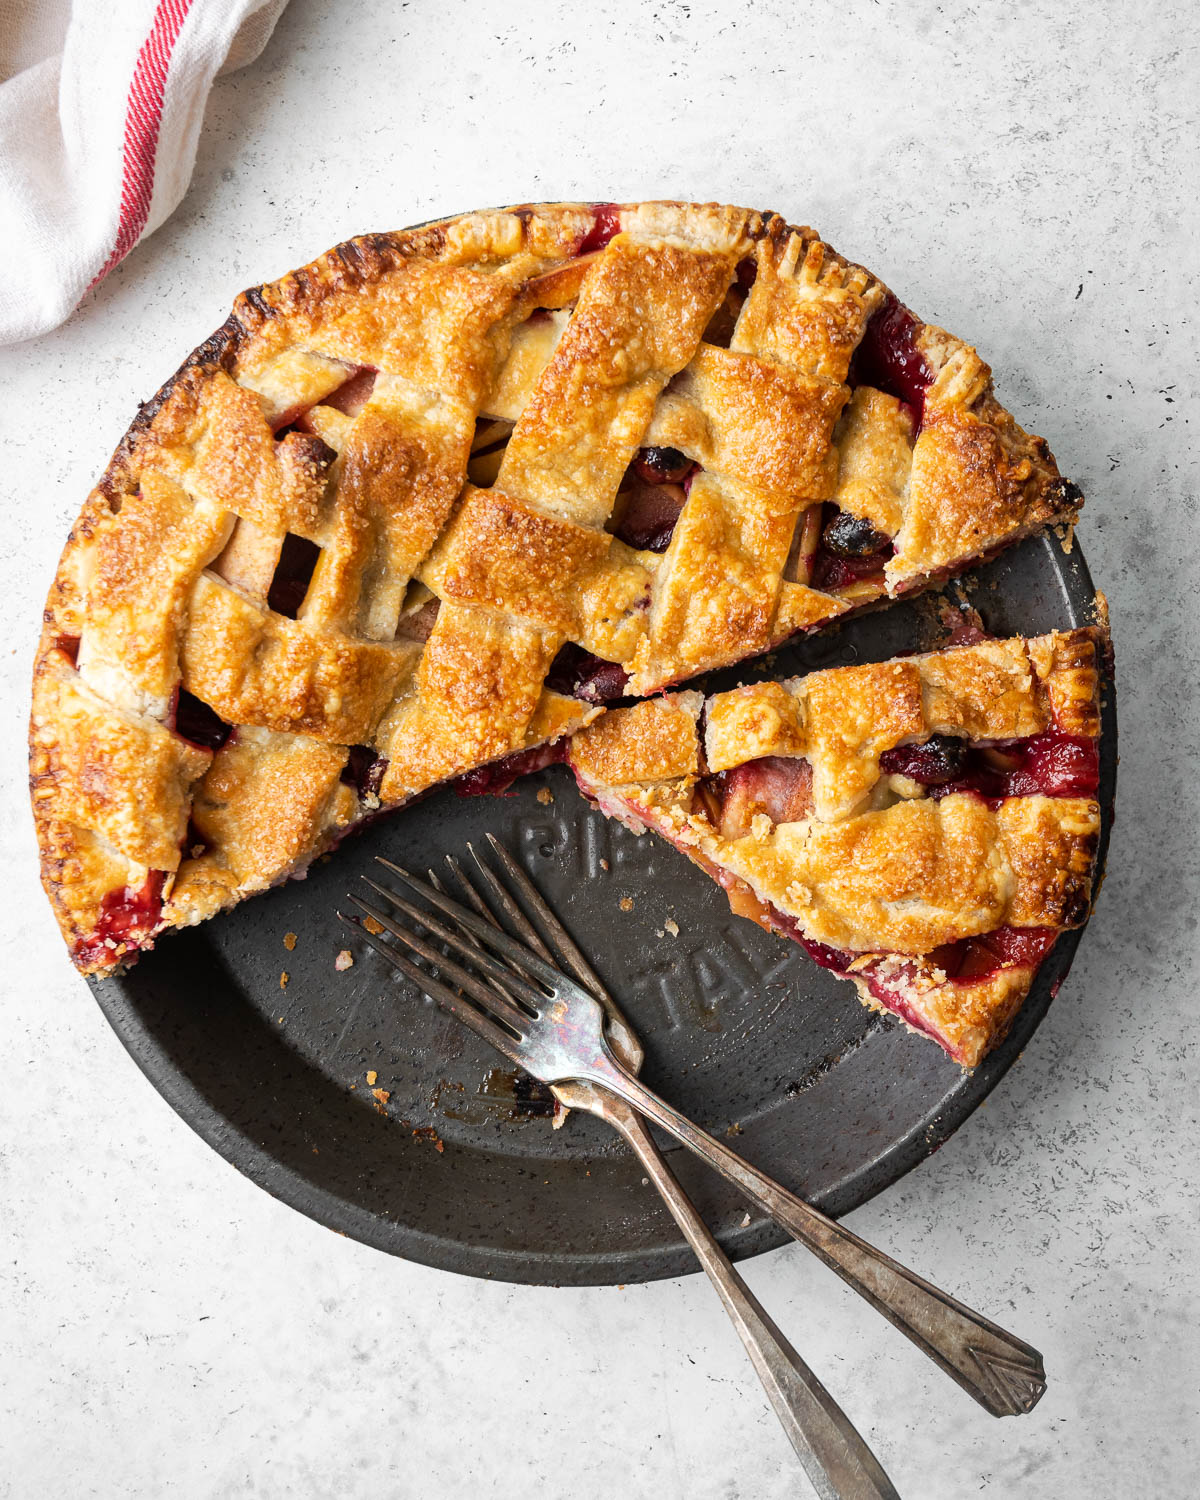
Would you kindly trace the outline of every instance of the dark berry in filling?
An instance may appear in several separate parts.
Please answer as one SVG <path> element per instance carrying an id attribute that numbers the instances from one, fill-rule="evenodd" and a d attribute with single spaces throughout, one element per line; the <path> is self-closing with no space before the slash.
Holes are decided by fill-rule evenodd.
<path id="1" fill-rule="evenodd" d="M 962 739 L 945 735 L 935 735 L 923 743 L 897 747 L 883 753 L 880 758 L 880 770 L 887 773 L 902 775 L 929 787 L 942 785 L 962 776 L 966 768 L 968 745 Z"/>
<path id="2" fill-rule="evenodd" d="M 823 508 L 821 538 L 812 560 L 810 579 L 812 587 L 826 591 L 842 588 L 863 580 L 882 581 L 886 562 L 895 550 L 890 539 L 873 528 L 869 522 L 843 511 L 831 503 Z"/>
<path id="3" fill-rule="evenodd" d="M 753 286 L 756 280 L 757 272 L 757 260 L 752 257 L 746 257 L 738 263 L 736 271 L 736 280 L 739 287 L 748 292 Z"/>
<path id="4" fill-rule="evenodd" d="M 341 773 L 340 780 L 355 789 L 361 798 L 378 796 L 384 773 L 389 762 L 368 746 L 356 745 L 350 747 L 346 764 Z"/>
<path id="5" fill-rule="evenodd" d="M 619 664 L 604 661 L 571 642 L 560 649 L 552 663 L 545 683 L 551 690 L 591 703 L 604 703 L 622 697 L 629 676 Z"/>
<path id="6" fill-rule="evenodd" d="M 876 530 L 869 521 L 839 509 L 823 528 L 821 541 L 825 549 L 837 557 L 845 559 L 857 559 L 882 552 L 889 544 L 890 539 Z"/>
<path id="7" fill-rule="evenodd" d="M 177 690 L 174 704 L 173 727 L 176 734 L 198 747 L 215 751 L 225 744 L 231 733 L 231 726 L 221 719 L 211 707 L 181 686 Z"/>
<path id="8" fill-rule="evenodd" d="M 294 620 L 307 592 L 321 550 L 318 545 L 296 534 L 288 533 L 285 537 L 267 598 L 269 609 Z"/>
<path id="9" fill-rule="evenodd" d="M 634 461 L 633 466 L 638 476 L 648 484 L 681 483 L 693 468 L 693 462 L 678 450 L 670 447 L 647 447 L 640 450 Z"/>
<path id="10" fill-rule="evenodd" d="M 916 345 L 916 338 L 923 324 L 890 293 L 870 320 L 851 363 L 849 381 L 853 387 L 866 385 L 892 395 L 912 408 L 918 429 L 923 421 L 925 393 L 935 377 Z"/>

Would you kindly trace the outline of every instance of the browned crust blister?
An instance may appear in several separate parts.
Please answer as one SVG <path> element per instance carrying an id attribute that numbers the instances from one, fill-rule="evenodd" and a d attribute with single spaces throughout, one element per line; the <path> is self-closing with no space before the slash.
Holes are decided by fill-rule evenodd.
<path id="1" fill-rule="evenodd" d="M 798 515 L 827 499 L 886 507 L 903 477 L 903 422 L 876 439 L 846 418 L 849 360 L 886 287 L 780 216 L 717 205 L 622 205 L 620 234 L 599 252 L 579 253 L 596 219 L 589 205 L 537 205 L 462 215 L 401 233 L 364 235 L 237 299 L 229 318 L 139 412 L 71 531 L 48 597 L 35 674 L 30 768 L 43 878 L 69 945 L 91 938 L 103 898 L 166 871 L 166 924 L 193 921 L 302 866 L 373 805 L 331 775 L 351 745 L 370 744 L 389 760 L 381 795 L 397 802 L 492 758 L 579 730 L 599 712 L 544 687 L 548 663 L 567 640 L 627 668 L 632 693 L 644 694 L 833 619 L 860 599 L 824 593 L 784 574 Z M 909 484 L 912 540 L 931 574 L 998 541 L 1074 517 L 1079 496 L 1060 480 L 1047 450 L 994 401 L 988 368 L 959 340 L 925 327 L 922 350 L 935 374 L 927 429 L 907 451 L 927 490 Z M 704 465 L 666 555 L 636 552 L 603 529 L 622 473 L 640 444 L 680 446 Z M 298 620 L 267 609 L 265 596 L 287 532 L 319 545 L 320 558 Z M 493 489 L 464 488 L 474 420 L 489 404 L 516 424 Z M 215 755 L 179 740 L 167 726 L 180 682 L 236 728 Z M 727 349 L 702 340 L 745 259 L 758 269 Z M 353 420 L 320 403 L 358 366 L 379 370 L 367 409 Z M 443 601 L 427 643 L 413 642 L 399 626 L 414 588 Z M 211 816 L 203 852 L 186 847 L 189 816 L 220 802 L 236 814 Z M 276 796 L 288 828 L 267 830 L 249 804 L 252 796 Z M 273 437 L 294 410 L 324 414 L 312 431 Z M 839 489 L 838 446 L 844 435 L 855 481 Z M 101 971 L 129 954 L 94 951 L 81 966 Z M 894 591 L 923 581 L 899 569 Z"/>

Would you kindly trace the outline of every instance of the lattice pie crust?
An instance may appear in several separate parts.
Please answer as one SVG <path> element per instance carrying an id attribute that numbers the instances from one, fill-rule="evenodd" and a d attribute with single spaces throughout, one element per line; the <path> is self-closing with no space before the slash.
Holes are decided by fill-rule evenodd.
<path id="1" fill-rule="evenodd" d="M 31 738 L 32 794 L 46 887 L 77 965 L 91 974 L 127 961 L 164 928 L 195 923 L 305 867 L 363 817 L 502 758 L 561 741 L 592 723 L 612 696 L 642 697 L 953 573 L 1025 534 L 1074 523 L 1081 496 L 993 396 L 989 369 L 969 346 L 912 316 L 877 278 L 776 216 L 717 205 L 550 205 L 470 214 L 410 231 L 355 239 L 278 282 L 240 296 L 229 319 L 140 413 L 72 530 L 50 593 L 35 672 Z"/>

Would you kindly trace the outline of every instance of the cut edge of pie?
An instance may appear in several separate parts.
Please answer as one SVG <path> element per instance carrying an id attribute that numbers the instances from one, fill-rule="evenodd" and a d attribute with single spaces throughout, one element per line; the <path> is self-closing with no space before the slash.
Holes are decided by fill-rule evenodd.
<path id="1" fill-rule="evenodd" d="M 889 1011 L 971 1069 L 1003 1038 L 1059 934 L 1086 921 L 1102 822 L 1098 803 L 1101 670 L 1110 652 L 1107 627 L 1103 624 L 1027 639 L 985 639 L 961 647 L 753 685 L 709 697 L 687 691 L 612 710 L 573 738 L 567 758 L 582 791 L 609 815 L 662 836 L 724 887 L 734 912 L 800 944 L 818 964 L 851 980 L 868 1007 Z"/>
<path id="2" fill-rule="evenodd" d="M 30 734 L 31 790 L 44 884 L 77 967 L 98 974 L 126 963 L 166 928 L 191 924 L 305 869 L 352 828 L 435 787 L 516 757 L 518 767 L 588 725 L 612 697 L 648 695 L 964 569 L 1012 542 L 1054 525 L 1067 541 L 1083 496 L 993 396 L 990 371 L 970 346 L 913 316 L 876 277 L 775 215 L 710 204 L 543 204 L 466 214 L 400 233 L 363 236 L 238 299 L 229 318 L 141 410 L 73 527 L 50 591 L 35 668 Z"/>

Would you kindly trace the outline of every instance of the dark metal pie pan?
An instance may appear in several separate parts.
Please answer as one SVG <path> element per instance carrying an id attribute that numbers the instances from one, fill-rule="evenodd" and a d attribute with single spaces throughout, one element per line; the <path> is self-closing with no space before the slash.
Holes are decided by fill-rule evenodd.
<path id="1" fill-rule="evenodd" d="M 576 1115 L 552 1131 L 547 1102 L 476 1039 L 389 974 L 374 954 L 359 948 L 349 971 L 335 972 L 334 957 L 349 944 L 334 911 L 380 851 L 422 869 L 491 830 L 521 857 L 635 1022 L 647 1046 L 646 1079 L 716 1135 L 735 1134 L 740 1152 L 827 1211 L 841 1215 L 885 1189 L 941 1145 L 988 1094 L 1029 1041 L 1071 963 L 1081 932 L 1060 938 L 1004 1044 L 967 1076 L 932 1043 L 862 1008 L 851 986 L 818 969 L 801 950 L 732 915 L 719 888 L 674 850 L 649 834 L 639 839 L 586 805 L 562 767 L 521 781 L 510 796 L 466 798 L 446 789 L 352 837 L 302 881 L 288 883 L 199 928 L 167 936 L 126 975 L 92 984 L 105 1015 L 148 1078 L 198 1134 L 259 1185 L 314 1219 L 383 1250 L 448 1270 L 543 1285 L 622 1283 L 692 1272 L 697 1264 L 635 1161 L 600 1122 Z M 994 634 L 1033 633 L 1092 622 L 1094 589 L 1081 553 L 1048 538 L 1028 541 L 978 572 L 971 599 Z M 877 658 L 932 644 L 933 607 L 928 597 L 876 612 L 712 680 L 712 686 Z M 778 1246 L 785 1237 L 738 1196 L 682 1150 L 671 1148 L 672 1164 L 730 1255 L 738 1259 Z M 1111 683 L 1105 693 L 1101 778 L 1103 867 L 1115 784 L 1116 724 Z"/>

